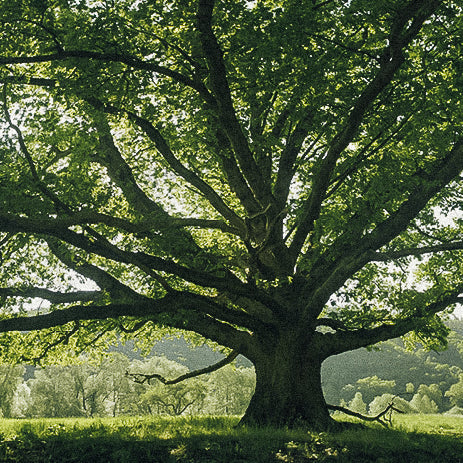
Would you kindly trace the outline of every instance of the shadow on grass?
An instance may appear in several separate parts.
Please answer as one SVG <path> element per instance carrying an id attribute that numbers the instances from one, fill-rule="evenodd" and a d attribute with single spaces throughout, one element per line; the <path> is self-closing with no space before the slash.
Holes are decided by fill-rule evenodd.
<path id="1" fill-rule="evenodd" d="M 193 426 L 186 431 L 180 424 L 177 432 L 172 424 L 167 435 L 161 425 L 152 426 L 150 430 L 140 423 L 134 423 L 131 429 L 114 427 L 99 423 L 83 428 L 57 424 L 40 429 L 28 424 L 19 428 L 14 436 L 3 437 L 0 441 L 0 461 L 32 463 L 53 462 L 76 462 L 97 463 L 104 462 L 127 463 L 146 462 L 257 463 L 278 462 L 299 463 L 312 461 L 335 462 L 375 462 L 379 463 L 398 462 L 451 462 L 463 462 L 463 438 L 452 435 L 422 434 L 375 428 L 358 429 L 335 433 L 309 433 L 303 430 L 284 430 L 223 427 L 215 432 L 211 428 L 206 432 Z"/>

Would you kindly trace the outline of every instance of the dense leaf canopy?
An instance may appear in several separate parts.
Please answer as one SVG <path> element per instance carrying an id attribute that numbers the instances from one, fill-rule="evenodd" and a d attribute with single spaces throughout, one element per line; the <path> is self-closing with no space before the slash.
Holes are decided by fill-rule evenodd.
<path id="1" fill-rule="evenodd" d="M 103 345 L 120 334 L 154 340 L 157 327 L 188 330 L 255 359 L 272 336 L 306 337 L 317 344 L 321 358 L 415 330 L 426 341 L 446 333 L 436 314 L 453 308 L 463 290 L 463 220 L 461 215 L 463 162 L 461 48 L 463 33 L 461 4 L 448 0 L 309 1 L 279 0 L 237 1 L 10 0 L 0 2 L 0 80 L 2 84 L 0 161 L 1 331 L 31 331 L 27 346 L 13 334 L 3 334 L 2 354 L 11 358 L 40 359 L 64 344 L 69 352 Z"/>

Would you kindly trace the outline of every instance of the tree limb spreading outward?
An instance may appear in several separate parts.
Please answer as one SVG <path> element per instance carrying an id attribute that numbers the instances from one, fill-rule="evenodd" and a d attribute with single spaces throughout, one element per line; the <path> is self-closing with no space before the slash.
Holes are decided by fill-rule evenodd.
<path id="1" fill-rule="evenodd" d="M 396 411 L 395 412 L 403 414 L 405 412 L 397 408 L 394 404 L 393 398 L 392 400 L 385 409 L 375 416 L 369 416 L 361 414 L 341 406 L 337 406 L 328 404 L 328 408 L 333 411 L 339 411 L 346 414 L 360 419 L 364 421 L 376 421 L 380 423 L 383 427 L 388 427 L 391 423 L 392 412 Z M 386 422 L 382 419 L 386 417 Z M 389 419 L 385 416 L 389 415 Z"/>
<path id="2" fill-rule="evenodd" d="M 226 357 L 220 361 L 214 364 L 204 368 L 192 371 L 188 373 L 182 375 L 174 379 L 165 379 L 162 375 L 153 373 L 155 374 L 132 373 L 126 372 L 126 376 L 130 377 L 136 382 L 142 384 L 147 383 L 149 384 L 152 379 L 160 380 L 159 381 L 166 385 L 173 385 L 188 379 L 216 371 L 235 360 L 240 353 L 233 351 Z"/>

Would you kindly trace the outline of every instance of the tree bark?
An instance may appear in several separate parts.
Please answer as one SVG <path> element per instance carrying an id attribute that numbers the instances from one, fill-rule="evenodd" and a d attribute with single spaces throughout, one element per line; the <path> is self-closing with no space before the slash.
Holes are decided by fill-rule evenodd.
<path id="1" fill-rule="evenodd" d="M 256 390 L 242 419 L 240 424 L 263 426 L 305 426 L 315 430 L 327 430 L 336 426 L 336 421 L 331 417 L 323 395 L 321 383 L 321 364 L 323 360 L 317 352 L 316 346 L 301 340 L 297 341 L 288 335 L 281 337 L 276 349 L 260 353 L 256 358 L 252 359 L 256 370 Z"/>

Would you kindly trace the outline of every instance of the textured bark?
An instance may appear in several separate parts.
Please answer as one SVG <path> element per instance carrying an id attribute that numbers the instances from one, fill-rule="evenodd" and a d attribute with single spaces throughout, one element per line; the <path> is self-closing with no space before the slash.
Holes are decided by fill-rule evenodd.
<path id="1" fill-rule="evenodd" d="M 246 412 L 241 421 L 242 424 L 246 424 L 262 426 L 305 426 L 318 430 L 325 430 L 333 427 L 337 424 L 330 416 L 322 391 L 320 373 L 322 360 L 319 356 L 316 347 L 305 344 L 290 337 L 282 337 L 278 344 L 277 348 L 270 353 L 263 353 L 253 360 L 256 371 L 256 389 Z"/>

